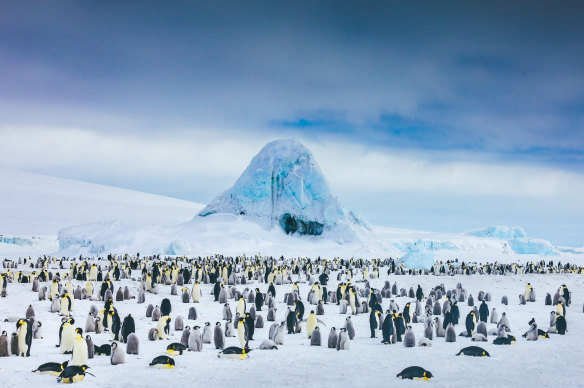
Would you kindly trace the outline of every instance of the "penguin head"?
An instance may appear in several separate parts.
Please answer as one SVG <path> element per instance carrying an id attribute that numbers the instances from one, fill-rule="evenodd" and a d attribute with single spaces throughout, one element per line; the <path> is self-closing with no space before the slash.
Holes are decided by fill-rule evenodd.
<path id="1" fill-rule="evenodd" d="M 111 345 L 112 349 L 113 349 L 115 350 L 118 346 L 119 345 L 115 342 L 114 341 Z"/>
<path id="2" fill-rule="evenodd" d="M 221 322 L 216 322 L 216 326 L 221 326 Z"/>
<path id="3" fill-rule="evenodd" d="M 423 375 L 423 377 L 430 378 L 434 377 L 433 376 L 431 372 L 427 371 L 425 371 Z"/>
<path id="4" fill-rule="evenodd" d="M 80 336 L 84 335 L 83 334 L 83 330 L 80 328 L 76 328 L 75 331 L 75 333 L 79 335 Z"/>

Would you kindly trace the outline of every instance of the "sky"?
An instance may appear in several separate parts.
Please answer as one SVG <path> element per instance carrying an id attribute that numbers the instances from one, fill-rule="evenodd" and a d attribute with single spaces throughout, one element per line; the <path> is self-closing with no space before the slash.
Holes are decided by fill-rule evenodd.
<path id="1" fill-rule="evenodd" d="M 83 2 L 72 1 L 0 2 L 0 168 L 26 171 L 122 187 L 206 203 L 232 184 L 264 144 L 277 138 L 294 138 L 311 149 L 339 200 L 373 224 L 434 231 L 457 232 L 497 224 L 522 226 L 530 237 L 544 238 L 561 245 L 584 246 L 584 43 L 583 3 L 570 1 L 460 2 L 297 1 Z"/>

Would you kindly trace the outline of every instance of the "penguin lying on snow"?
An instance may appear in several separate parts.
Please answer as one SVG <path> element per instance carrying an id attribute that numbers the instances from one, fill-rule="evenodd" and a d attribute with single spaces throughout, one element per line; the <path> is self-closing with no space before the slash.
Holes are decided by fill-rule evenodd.
<path id="1" fill-rule="evenodd" d="M 516 342 L 516 338 L 514 336 L 510 335 L 506 337 L 500 337 L 496 338 L 493 342 L 494 345 L 510 345 L 515 343 Z"/>
<path id="2" fill-rule="evenodd" d="M 229 347 L 218 353 L 218 357 L 220 358 L 224 358 L 237 359 L 244 360 L 247 356 L 251 349 L 245 349 L 238 347 Z"/>
<path id="3" fill-rule="evenodd" d="M 175 364 L 175 360 L 170 357 L 163 355 L 161 356 L 155 357 L 149 364 L 150 367 L 161 369 L 170 369 L 174 368 Z"/>
<path id="4" fill-rule="evenodd" d="M 487 351 L 480 347 L 476 346 L 470 346 L 462 349 L 456 354 L 457 356 L 461 354 L 468 356 L 481 357 L 490 357 L 489 353 Z"/>
<path id="5" fill-rule="evenodd" d="M 401 379 L 424 380 L 428 380 L 433 377 L 432 373 L 419 366 L 413 366 L 406 368 L 395 376 Z"/>
<path id="6" fill-rule="evenodd" d="M 60 363 L 52 362 L 45 363 L 41 365 L 36 369 L 32 371 L 33 373 L 42 374 L 49 374 L 55 376 L 59 376 L 64 369 L 68 366 L 68 361 L 66 361 L 61 364 Z"/>
<path id="7" fill-rule="evenodd" d="M 84 380 L 86 374 L 93 375 L 85 370 L 91 368 L 86 365 L 82 365 L 80 366 L 67 366 L 59 375 L 57 381 L 61 383 L 75 383 Z"/>
<path id="8" fill-rule="evenodd" d="M 170 355 L 176 356 L 178 355 L 182 355 L 184 351 L 188 348 L 181 343 L 173 343 L 167 346 L 167 353 Z"/>

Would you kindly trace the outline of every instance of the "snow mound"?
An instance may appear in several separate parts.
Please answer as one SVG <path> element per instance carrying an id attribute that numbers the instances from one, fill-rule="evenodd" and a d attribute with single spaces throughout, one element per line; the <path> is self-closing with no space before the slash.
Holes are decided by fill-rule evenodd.
<path id="1" fill-rule="evenodd" d="M 510 239 L 523 238 L 527 236 L 523 228 L 516 226 L 512 226 L 497 225 L 493 226 L 489 226 L 468 231 L 463 234 L 470 235 L 480 237 L 488 237 L 504 239 Z"/>
<path id="2" fill-rule="evenodd" d="M 436 261 L 434 255 L 422 246 L 414 245 L 408 251 L 404 256 L 397 261 L 398 264 L 403 264 L 405 268 L 410 269 L 430 269 L 434 265 Z"/>
<path id="3" fill-rule="evenodd" d="M 521 238 L 519 239 L 515 239 L 509 240 L 509 244 L 514 252 L 518 254 L 533 254 L 543 256 L 556 256 L 556 249 L 546 240 L 534 239 Z"/>
<path id="4" fill-rule="evenodd" d="M 269 143 L 254 157 L 249 165 L 231 188 L 219 195 L 197 215 L 203 217 L 219 213 L 225 213 L 243 216 L 258 223 L 267 228 L 278 226 L 287 234 L 311 235 L 317 236 L 337 228 L 347 232 L 346 227 L 352 225 L 366 226 L 363 220 L 344 208 L 332 193 L 324 176 L 312 153 L 303 145 L 293 140 L 277 140 Z"/>

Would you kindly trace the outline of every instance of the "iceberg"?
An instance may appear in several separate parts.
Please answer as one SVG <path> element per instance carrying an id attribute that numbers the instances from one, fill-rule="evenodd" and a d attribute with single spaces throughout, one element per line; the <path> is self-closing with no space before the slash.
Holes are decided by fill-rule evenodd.
<path id="1" fill-rule="evenodd" d="M 413 245 L 404 256 L 397 261 L 397 264 L 403 264 L 405 268 L 410 269 L 430 269 L 434 265 L 436 261 L 433 255 L 427 250 L 423 246 Z"/>
<path id="2" fill-rule="evenodd" d="M 533 254 L 543 256 L 555 256 L 557 253 L 554 247 L 546 240 L 532 239 L 520 238 L 522 239 L 515 239 L 509 240 L 509 244 L 511 248 L 515 253 L 520 254 Z"/>
<path id="3" fill-rule="evenodd" d="M 312 153 L 303 145 L 293 140 L 274 140 L 263 147 L 231 188 L 220 194 L 196 216 L 205 217 L 220 213 L 227 213 L 245 217 L 258 223 L 267 228 L 279 227 L 287 234 L 309 235 L 318 236 L 339 227 L 346 236 L 347 226 L 361 226 L 367 228 L 366 223 L 359 217 L 343 207 L 332 193 L 324 176 Z"/>
<path id="4" fill-rule="evenodd" d="M 489 226 L 468 231 L 463 234 L 480 237 L 487 237 L 503 239 L 511 239 L 522 238 L 526 237 L 526 234 L 522 227 L 514 226 L 494 225 L 496 226 Z"/>

